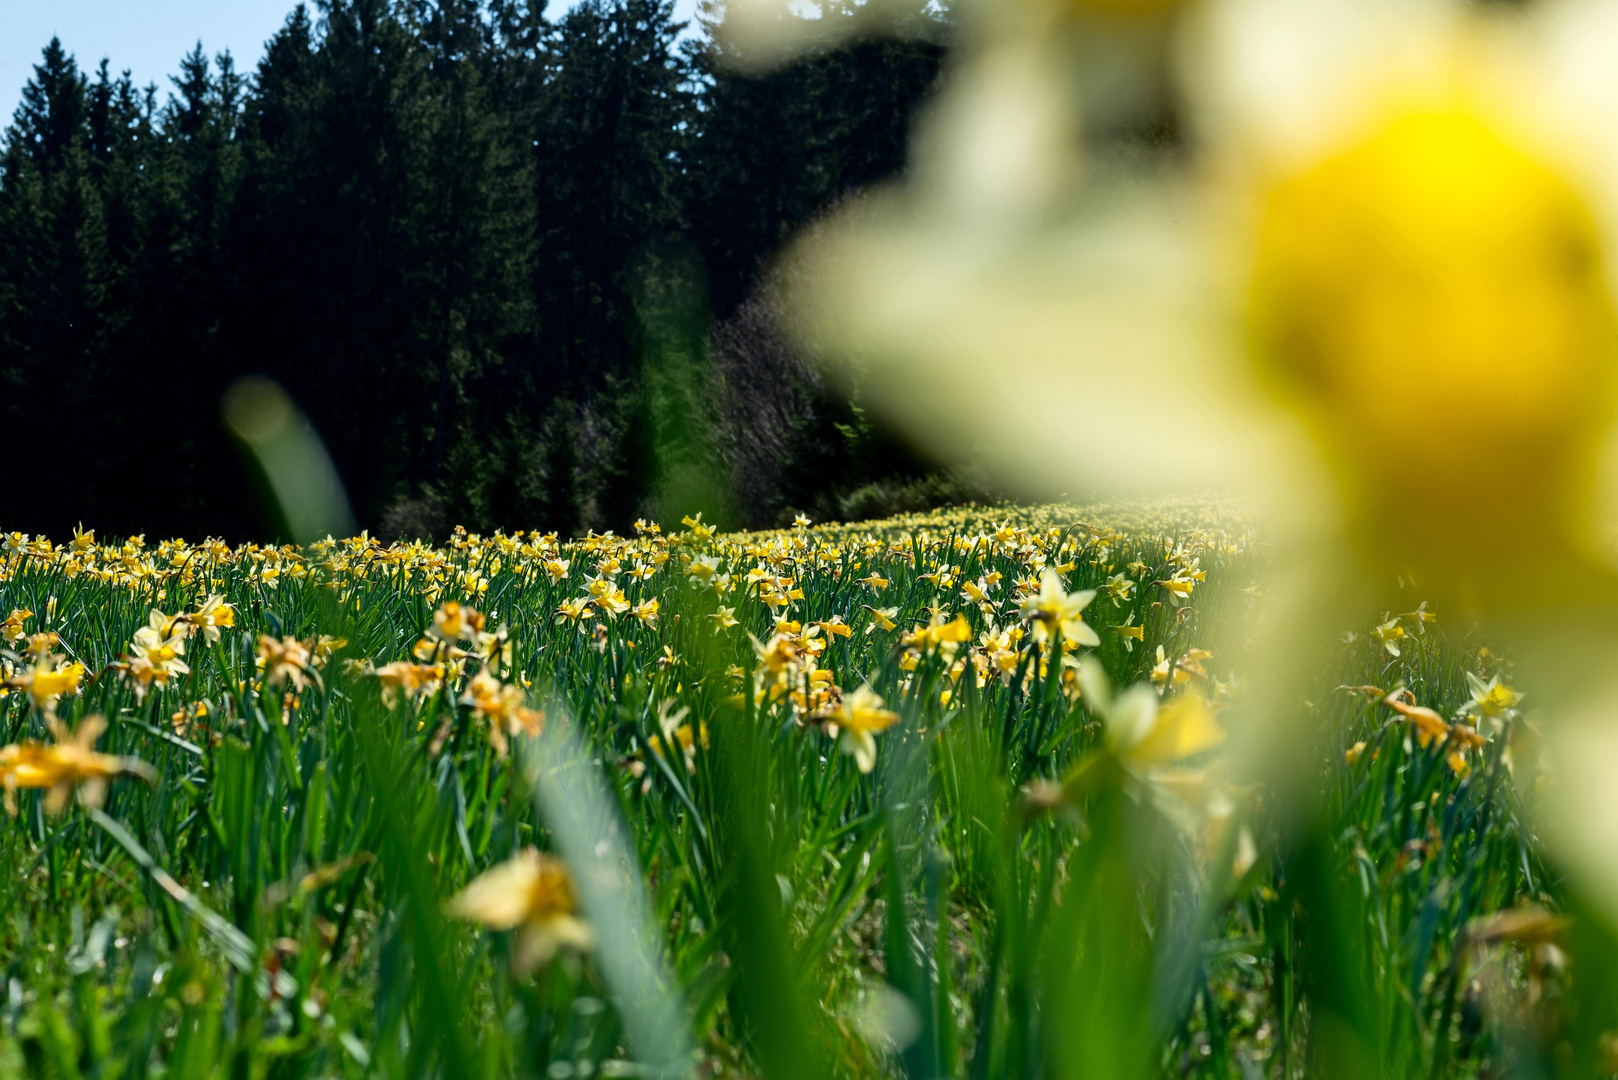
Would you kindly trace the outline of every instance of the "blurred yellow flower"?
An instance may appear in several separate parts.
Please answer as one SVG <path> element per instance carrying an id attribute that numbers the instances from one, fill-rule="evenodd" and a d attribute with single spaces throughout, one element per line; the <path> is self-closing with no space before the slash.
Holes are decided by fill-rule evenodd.
<path id="1" fill-rule="evenodd" d="M 548 964 L 561 950 L 586 951 L 593 947 L 593 936 L 588 925 L 579 916 L 571 875 L 563 861 L 529 847 L 475 878 L 448 903 L 449 913 L 494 930 L 516 930 L 511 962 L 513 970 L 520 977 Z"/>
<path id="2" fill-rule="evenodd" d="M 861 773 L 870 773 L 874 768 L 877 748 L 874 736 L 897 723 L 899 719 L 898 713 L 883 708 L 884 701 L 868 684 L 864 684 L 852 693 L 844 697 L 834 714 L 835 724 L 843 751 L 853 756 Z"/>
<path id="3" fill-rule="evenodd" d="M 690 724 L 682 722 L 689 713 L 689 707 L 675 708 L 676 700 L 671 698 L 663 701 L 659 706 L 657 718 L 661 735 L 653 735 L 648 738 L 648 746 L 658 757 L 665 757 L 665 745 L 676 745 L 681 749 L 688 772 L 695 773 L 695 757 L 699 739 L 701 747 L 705 749 L 709 746 L 709 735 L 706 723 L 700 725 L 700 732 L 694 732 Z"/>
<path id="4" fill-rule="evenodd" d="M 1472 695 L 1467 707 L 1477 719 L 1488 721 L 1497 733 L 1505 720 L 1514 715 L 1522 697 L 1514 688 L 1504 683 L 1498 673 L 1486 682 L 1471 672 L 1467 672 L 1466 677 Z"/>
<path id="5" fill-rule="evenodd" d="M 1200 692 L 1181 693 L 1165 703 L 1149 684 L 1136 684 L 1114 698 L 1104 671 L 1092 655 L 1079 660 L 1079 681 L 1084 702 L 1105 722 L 1108 742 L 1119 760 L 1132 772 L 1146 773 L 1151 767 L 1176 763 L 1222 744 L 1226 736 Z"/>
<path id="6" fill-rule="evenodd" d="M 485 621 L 483 615 L 473 608 L 452 601 L 444 604 L 434 612 L 432 624 L 427 631 L 429 635 L 443 642 L 452 642 L 465 638 L 469 639 L 484 628 Z"/>
<path id="7" fill-rule="evenodd" d="M 309 645 L 289 636 L 278 640 L 268 634 L 261 634 L 258 639 L 258 666 L 263 673 L 266 686 L 273 687 L 288 683 L 296 690 L 301 690 L 312 683 L 319 685 L 320 679 L 311 666 L 313 659 Z"/>
<path id="8" fill-rule="evenodd" d="M 92 747 L 106 727 L 106 721 L 100 715 L 91 715 L 70 732 L 53 717 L 46 720 L 55 742 L 49 745 L 29 742 L 0 747 L 0 783 L 4 789 L 4 804 L 8 814 L 16 815 L 15 792 L 20 789 L 48 789 L 44 808 L 53 815 L 65 809 L 69 795 L 77 788 L 81 802 L 88 806 L 99 806 L 104 797 L 107 780 L 120 775 L 135 775 L 151 781 L 155 775 L 149 765 L 137 759 L 96 753 Z"/>
<path id="9" fill-rule="evenodd" d="M 1479 117 L 1458 107 L 1398 114 L 1382 131 L 1280 185 L 1269 197 L 1259 238 L 1252 306 L 1256 362 L 1282 399 L 1293 404 L 1328 453 L 1359 542 L 1376 546 L 1379 560 L 1406 559 L 1430 568 L 1470 557 L 1527 565 L 1538 537 L 1565 541 L 1568 528 L 1586 528 L 1597 437 L 1610 415 L 1617 338 L 1595 221 L 1564 179 L 1511 144 Z M 1477 499 L 1470 481 L 1480 475 L 1510 498 Z M 1377 527 L 1388 519 L 1400 522 L 1397 531 Z"/>
<path id="10" fill-rule="evenodd" d="M 461 702 L 470 706 L 478 717 L 488 722 L 490 741 L 500 758 L 504 758 L 508 751 L 508 735 L 524 734 L 535 737 L 544 730 L 545 713 L 528 707 L 526 696 L 521 687 L 513 684 L 503 684 L 488 667 L 484 668 L 469 681 Z"/>
<path id="11" fill-rule="evenodd" d="M 14 609 L 6 619 L 0 623 L 0 639 L 8 642 L 15 642 L 25 635 L 24 622 L 33 616 L 33 612 L 27 609 Z"/>
<path id="12" fill-rule="evenodd" d="M 938 648 L 949 654 L 961 643 L 969 642 L 972 637 L 970 623 L 959 613 L 952 619 L 947 620 L 941 612 L 933 615 L 927 625 L 919 625 L 903 636 L 902 645 L 924 651 L 929 651 Z"/>
<path id="13" fill-rule="evenodd" d="M 391 707 L 397 703 L 401 692 L 409 699 L 434 691 L 442 677 L 442 669 L 436 665 L 410 663 L 406 661 L 396 661 L 376 668 L 371 673 L 381 682 L 383 701 Z"/>

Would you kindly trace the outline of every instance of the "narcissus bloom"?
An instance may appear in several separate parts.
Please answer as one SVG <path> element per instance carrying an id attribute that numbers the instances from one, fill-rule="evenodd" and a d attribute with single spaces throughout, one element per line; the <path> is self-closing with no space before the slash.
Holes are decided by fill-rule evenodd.
<path id="1" fill-rule="evenodd" d="M 861 773 L 870 773 L 874 768 L 877 748 L 874 735 L 898 723 L 899 714 L 883 707 L 884 701 L 867 683 L 844 697 L 835 714 L 840 743 L 844 752 L 853 756 Z"/>
<path id="2" fill-rule="evenodd" d="M 695 517 L 687 516 L 682 519 L 682 523 L 690 529 L 693 539 L 704 540 L 712 538 L 716 527 L 702 523 L 702 514 L 698 513 Z"/>
<path id="3" fill-rule="evenodd" d="M 1176 763 L 1223 743 L 1226 734 L 1201 694 L 1193 692 L 1182 693 L 1164 702 L 1149 684 L 1137 684 L 1114 698 L 1101 665 L 1089 656 L 1080 662 L 1079 677 L 1084 702 L 1105 721 L 1108 743 L 1126 768 L 1143 774 L 1152 767 Z"/>
<path id="4" fill-rule="evenodd" d="M 485 666 L 479 673 L 470 680 L 461 699 L 462 703 L 471 706 L 475 714 L 489 723 L 489 739 L 499 756 L 504 759 L 508 750 L 508 735 L 524 734 L 535 737 L 544 730 L 545 713 L 528 707 L 525 692 L 516 685 L 503 683 Z"/>
<path id="5" fill-rule="evenodd" d="M 1059 631 L 1064 639 L 1079 645 L 1096 646 L 1100 644 L 1099 637 L 1083 620 L 1081 614 L 1095 596 L 1095 590 L 1083 590 L 1072 593 L 1066 592 L 1061 577 L 1054 570 L 1048 569 L 1042 573 L 1039 593 L 1024 600 L 1023 618 L 1030 623 L 1036 640 L 1043 641 Z"/>
<path id="6" fill-rule="evenodd" d="M 6 619 L 0 623 L 0 639 L 9 642 L 15 642 L 24 636 L 26 632 L 24 624 L 34 613 L 29 609 L 14 609 Z"/>
<path id="7" fill-rule="evenodd" d="M 484 616 L 474 608 L 449 601 L 436 610 L 428 634 L 441 641 L 452 642 L 465 638 L 469 639 L 484 628 Z"/>
<path id="8" fill-rule="evenodd" d="M 898 607 L 878 608 L 863 604 L 864 609 L 872 614 L 872 620 L 867 626 L 865 632 L 869 634 L 877 630 L 892 630 L 896 628 L 895 619 L 899 611 Z"/>
<path id="9" fill-rule="evenodd" d="M 138 759 L 96 753 L 92 747 L 106 727 L 106 721 L 97 714 L 85 719 L 70 732 L 54 716 L 46 720 L 55 740 L 51 745 L 28 742 L 0 747 L 0 783 L 4 788 L 4 805 L 9 814 L 16 815 L 15 792 L 20 789 L 48 789 L 44 807 L 50 814 L 59 814 L 66 806 L 68 798 L 77 788 L 81 803 L 90 806 L 100 806 L 108 780 L 119 775 L 135 775 L 151 781 L 155 775 L 150 766 Z"/>
<path id="10" fill-rule="evenodd" d="M 1398 658 L 1401 654 L 1400 642 L 1406 637 L 1405 630 L 1400 626 L 1398 617 L 1393 617 L 1378 625 L 1370 632 L 1370 636 L 1379 642 L 1386 653 L 1391 656 Z"/>
<path id="11" fill-rule="evenodd" d="M 589 599 L 585 597 L 577 597 L 562 602 L 555 611 L 557 623 L 568 622 L 580 624 L 583 620 L 593 618 L 593 611 Z"/>
<path id="12" fill-rule="evenodd" d="M 571 875 L 563 861 L 529 847 L 474 879 L 448 903 L 449 913 L 493 930 L 516 931 L 511 961 L 514 972 L 523 976 L 549 963 L 561 950 L 586 951 L 594 946 L 591 928 L 580 918 Z"/>
<path id="13" fill-rule="evenodd" d="M 1115 625 L 1110 628 L 1121 637 L 1127 651 L 1132 651 L 1136 641 L 1144 642 L 1145 627 L 1134 623 L 1135 617 L 1133 611 L 1127 618 L 1124 624 Z"/>
<path id="14" fill-rule="evenodd" d="M 648 738 L 648 745 L 652 752 L 660 757 L 665 757 L 665 747 L 669 745 L 678 746 L 682 753 L 688 771 L 695 773 L 695 758 L 698 745 L 705 749 L 709 746 L 709 733 L 706 723 L 700 724 L 700 731 L 694 731 L 691 724 L 684 721 L 690 711 L 688 707 L 675 708 L 676 702 L 671 698 L 663 701 L 659 706 L 657 719 L 661 735 L 653 735 Z"/>
<path id="15" fill-rule="evenodd" d="M 612 587 L 593 599 L 596 607 L 609 617 L 615 617 L 630 610 L 631 606 L 621 589 Z"/>
<path id="16" fill-rule="evenodd" d="M 376 668 L 371 673 L 381 682 L 383 701 L 391 707 L 396 704 L 401 693 L 411 699 L 434 691 L 443 677 L 443 669 L 437 664 L 419 664 L 406 661 L 396 661 Z"/>
<path id="17" fill-rule="evenodd" d="M 24 669 L 6 681 L 6 685 L 28 691 L 36 707 L 49 714 L 53 713 L 57 701 L 61 696 L 76 693 L 81 679 L 85 673 L 84 665 L 77 663 L 62 665 L 59 657 L 46 653 L 39 656 L 32 667 Z"/>
<path id="18" fill-rule="evenodd" d="M 193 624 L 184 616 L 169 617 L 154 607 L 149 613 L 148 624 L 135 632 L 128 657 L 121 667 L 134 686 L 137 700 L 142 700 L 152 685 L 165 686 L 173 676 L 188 674 L 191 670 L 182 659 L 185 649 L 185 639 Z"/>
<path id="19" fill-rule="evenodd" d="M 1515 715 L 1523 696 L 1512 687 L 1504 683 L 1498 673 L 1486 682 L 1468 670 L 1466 676 L 1472 696 L 1465 708 L 1478 720 L 1487 720 L 1498 733 L 1505 720 Z"/>
<path id="20" fill-rule="evenodd" d="M 319 683 L 319 676 L 313 671 L 311 650 L 309 645 L 291 636 L 278 640 L 269 635 L 261 634 L 258 640 L 258 665 L 263 672 L 266 686 L 278 686 L 289 682 L 294 690 L 302 690 L 311 683 Z"/>
<path id="21" fill-rule="evenodd" d="M 1117 602 L 1123 602 L 1128 600 L 1135 585 L 1134 581 L 1128 578 L 1122 571 L 1111 575 L 1101 587 L 1101 591 L 1107 593 L 1110 598 Z"/>
<path id="22" fill-rule="evenodd" d="M 631 615 L 648 627 L 655 627 L 659 618 L 660 602 L 656 599 L 650 599 L 633 605 L 630 610 Z"/>
<path id="23" fill-rule="evenodd" d="M 209 644 L 217 643 L 220 639 L 222 630 L 235 627 L 235 612 L 233 607 L 224 601 L 223 595 L 214 594 L 207 597 L 198 610 L 187 616 L 188 621 L 202 631 L 206 640 Z"/>

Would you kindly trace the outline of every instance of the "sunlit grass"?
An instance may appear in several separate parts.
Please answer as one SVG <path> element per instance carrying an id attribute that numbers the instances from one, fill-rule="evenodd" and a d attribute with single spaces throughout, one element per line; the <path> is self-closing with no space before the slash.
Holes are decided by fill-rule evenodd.
<path id="1" fill-rule="evenodd" d="M 456 536 L 441 548 L 350 540 L 295 549 L 9 537 L 0 587 L 9 692 L 0 702 L 0 762 L 17 814 L 0 825 L 0 1072 L 54 1075 L 702 1075 L 970 1077 L 1491 1073 L 1509 1065 L 1580 1068 L 1561 1046 L 1582 1020 L 1564 1009 L 1566 925 L 1519 808 L 1535 789 L 1532 728 L 1511 696 L 1511 668 L 1393 583 L 1381 626 L 1356 627 L 1297 719 L 1324 732 L 1313 767 L 1322 808 L 1303 824 L 1221 763 L 1220 740 L 1243 723 L 1243 627 L 1262 616 L 1264 546 L 1235 506 L 1177 503 L 951 510 L 867 523 L 712 536 L 700 520 L 631 537 Z M 94 714 L 108 720 L 90 758 L 40 779 L 20 769 Z"/>

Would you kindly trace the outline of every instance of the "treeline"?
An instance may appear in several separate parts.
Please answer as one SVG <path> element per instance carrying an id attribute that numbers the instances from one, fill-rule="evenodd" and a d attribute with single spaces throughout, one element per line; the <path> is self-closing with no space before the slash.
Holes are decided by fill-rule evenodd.
<path id="1" fill-rule="evenodd" d="M 877 433 L 855 405 L 830 393 L 781 340 L 760 280 L 769 256 L 793 230 L 856 190 L 903 168 L 910 123 L 939 76 L 949 27 L 917 0 L 923 35 L 818 51 L 790 67 L 755 77 L 724 63 L 707 20 L 684 37 L 667 0 L 590 0 L 549 21 L 542 0 L 322 0 L 292 12 L 252 73 L 196 47 L 162 96 L 102 62 L 90 73 L 53 39 L 25 90 L 0 157 L 0 416 L 12 465 L 0 493 L 0 524 L 59 535 L 79 520 L 109 533 L 262 535 L 242 462 L 219 420 L 220 395 L 241 375 L 266 373 L 286 385 L 325 439 L 362 525 L 428 536 L 456 522 L 479 528 L 619 529 L 675 492 L 749 524 L 767 523 L 791 508 L 838 514 L 861 485 L 906 484 L 921 468 Z M 825 19 L 850 17 L 840 1 L 826 5 Z"/>

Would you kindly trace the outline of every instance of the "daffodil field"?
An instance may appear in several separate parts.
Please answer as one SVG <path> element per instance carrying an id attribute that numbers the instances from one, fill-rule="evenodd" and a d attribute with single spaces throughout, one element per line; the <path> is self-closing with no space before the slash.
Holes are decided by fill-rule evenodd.
<path id="1" fill-rule="evenodd" d="M 5 696 L 0 699 L 0 1074 L 65 1077 L 1001 1077 L 1594 1075 L 1612 1067 L 1603 1009 L 1618 997 L 1604 939 L 1570 905 L 1522 817 L 1537 788 L 1531 696 L 1517 693 L 1509 663 L 1395 581 L 1382 620 L 1350 628 L 1295 717 L 1322 734 L 1300 784 L 1312 799 L 1288 804 L 1224 767 L 1245 718 L 1244 626 L 1263 614 L 1266 544 L 1234 508 L 1200 503 L 985 508 L 758 534 L 717 534 L 699 518 L 626 536 L 456 535 L 441 548 L 360 538 L 289 548 L 8 534 L 0 567 Z"/>

